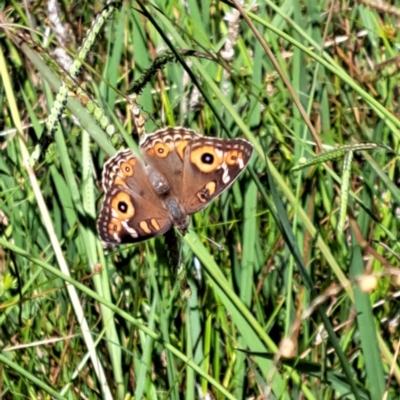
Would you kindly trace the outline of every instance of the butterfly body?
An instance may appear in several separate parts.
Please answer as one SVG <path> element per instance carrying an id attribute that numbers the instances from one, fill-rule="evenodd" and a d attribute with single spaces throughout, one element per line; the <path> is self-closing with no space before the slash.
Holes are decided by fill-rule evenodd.
<path id="1" fill-rule="evenodd" d="M 241 139 L 233 139 L 227 140 L 201 136 L 189 129 L 176 127 L 162 129 L 143 137 L 140 143 L 140 150 L 145 162 L 141 160 L 129 149 L 121 150 L 104 164 L 102 180 L 105 196 L 97 224 L 100 237 L 105 243 L 135 243 L 163 234 L 174 226 L 184 235 L 187 231 L 190 215 L 203 209 L 216 197 L 233 183 L 250 159 L 253 147 L 248 141 Z"/>

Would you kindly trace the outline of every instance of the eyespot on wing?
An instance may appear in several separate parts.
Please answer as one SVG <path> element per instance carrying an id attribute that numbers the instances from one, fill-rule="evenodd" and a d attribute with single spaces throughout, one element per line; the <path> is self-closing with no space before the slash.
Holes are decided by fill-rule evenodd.
<path id="1" fill-rule="evenodd" d="M 122 220 L 126 220 L 132 218 L 135 214 L 135 208 L 132 202 L 131 197 L 128 193 L 121 191 L 114 196 L 111 201 L 111 212 L 114 217 Z"/>
<path id="2" fill-rule="evenodd" d="M 216 170 L 222 161 L 222 151 L 214 147 L 209 145 L 204 146 L 200 147 L 193 150 L 190 155 L 190 160 L 193 165 L 195 165 L 198 170 L 204 173 L 210 173 Z"/>

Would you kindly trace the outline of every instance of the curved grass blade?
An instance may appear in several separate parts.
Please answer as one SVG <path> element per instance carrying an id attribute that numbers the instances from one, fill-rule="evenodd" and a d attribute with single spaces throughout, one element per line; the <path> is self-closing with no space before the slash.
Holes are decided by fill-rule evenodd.
<path id="1" fill-rule="evenodd" d="M 71 277 L 63 273 L 56 268 L 40 259 L 32 256 L 30 253 L 19 247 L 12 244 L 8 241 L 0 237 L 0 245 L 21 256 L 29 260 L 33 263 L 43 268 L 74 287 L 110 309 L 113 312 L 140 329 L 146 334 L 163 345 L 166 349 L 196 371 L 200 376 L 204 378 L 227 398 L 234 400 L 234 397 L 215 379 L 203 371 L 204 370 L 200 367 L 180 351 L 170 344 L 161 340 L 160 334 L 150 330 L 147 326 L 143 324 L 129 313 L 124 311 L 117 305 L 105 299 L 100 295 L 83 284 L 75 280 Z"/>
<path id="2" fill-rule="evenodd" d="M 10 358 L 6 356 L 1 351 L 0 356 L 0 362 L 9 367 L 14 371 L 18 372 L 22 376 L 31 381 L 38 387 L 41 388 L 54 398 L 60 400 L 65 400 L 68 398 L 61 395 L 55 390 L 51 387 L 46 384 L 42 380 L 31 374 L 24 368 L 17 364 L 13 362 Z"/>
<path id="3" fill-rule="evenodd" d="M 26 170 L 39 208 L 43 219 L 43 224 L 45 227 L 54 251 L 59 267 L 67 276 L 70 272 L 59 241 L 55 232 L 54 225 L 47 206 L 45 202 L 37 180 L 35 175 L 28 164 L 29 154 L 21 134 L 18 141 L 23 161 L 23 166 Z M 75 288 L 67 287 L 68 292 L 83 333 L 84 339 L 91 356 L 92 363 L 99 381 L 102 392 L 105 398 L 111 398 L 111 394 L 102 365 L 99 360 L 95 350 L 94 341 L 91 335 L 88 322 L 86 318 L 77 293 Z M 16 102 L 11 87 L 10 77 L 7 70 L 4 68 L 5 64 L 4 55 L 0 47 L 0 74 L 4 82 L 10 107 L 18 132 L 22 132 L 22 126 L 17 109 Z"/>
<path id="4" fill-rule="evenodd" d="M 266 349 L 276 352 L 277 346 L 260 325 L 252 313 L 243 303 L 232 289 L 216 263 L 210 255 L 194 232 L 189 231 L 184 238 L 185 242 L 189 245 L 202 264 L 207 273 L 210 277 L 215 285 L 214 289 L 223 303 L 230 316 L 235 323 L 245 342 L 250 351 L 261 352 L 266 352 Z M 284 396 L 285 391 L 282 383 L 284 378 L 276 369 L 273 363 L 256 358 L 255 362 L 259 365 L 260 369 L 268 375 L 269 379 L 273 378 L 270 383 L 273 390 L 277 397 Z M 302 385 L 302 390 L 306 398 L 314 400 L 314 396 L 306 385 Z M 292 371 L 291 376 L 295 383 L 301 385 L 301 379 L 296 370 Z"/>

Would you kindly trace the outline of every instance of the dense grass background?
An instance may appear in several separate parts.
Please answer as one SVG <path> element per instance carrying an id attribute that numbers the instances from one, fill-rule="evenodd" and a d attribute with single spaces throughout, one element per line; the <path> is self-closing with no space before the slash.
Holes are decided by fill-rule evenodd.
<path id="1" fill-rule="evenodd" d="M 360 399 L 400 398 L 399 337 L 399 169 L 397 157 L 399 138 L 397 61 L 387 62 L 398 55 L 400 1 L 392 7 L 363 2 L 290 1 L 250 3 L 240 13 L 229 3 L 209 1 L 173 1 L 127 2 L 105 23 L 79 77 L 83 89 L 89 92 L 119 129 L 110 139 L 74 98 L 70 99 L 45 160 L 29 168 L 29 158 L 43 130 L 59 82 L 37 54 L 15 43 L 16 29 L 29 30 L 37 42 L 52 51 L 61 45 L 57 23 L 68 31 L 67 51 L 73 58 L 104 2 L 60 2 L 59 21 L 50 18 L 47 2 L 0 4 L 0 118 L 1 124 L 0 199 L 0 399 L 45 398 L 173 398 Z M 100 176 L 104 160 L 120 147 L 138 147 L 124 95 L 165 50 L 176 50 L 181 55 L 151 76 L 138 101 L 147 120 L 146 131 L 179 124 L 211 136 L 248 138 L 256 148 L 251 164 L 235 185 L 204 211 L 195 215 L 189 234 L 182 241 L 182 256 L 193 295 L 185 300 L 178 277 L 165 254 L 162 237 L 137 245 L 120 246 L 105 254 L 96 233 L 95 222 L 101 198 Z M 344 230 L 338 231 L 343 158 L 291 173 L 302 157 L 310 158 L 333 147 L 365 142 L 384 144 L 387 148 L 356 152 L 350 168 L 350 191 Z M 195 50 L 199 53 L 189 57 L 183 50 Z"/>

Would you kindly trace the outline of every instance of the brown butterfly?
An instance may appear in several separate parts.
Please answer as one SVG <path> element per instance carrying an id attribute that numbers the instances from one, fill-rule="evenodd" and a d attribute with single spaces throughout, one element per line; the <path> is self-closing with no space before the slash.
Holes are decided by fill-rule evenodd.
<path id="1" fill-rule="evenodd" d="M 140 148 L 145 164 L 129 149 L 122 150 L 105 163 L 102 176 L 102 180 L 105 196 L 97 223 L 99 235 L 104 242 L 116 244 L 121 243 L 136 243 L 163 234 L 174 226 L 183 234 L 188 230 L 189 216 L 203 209 L 214 199 L 234 182 L 249 162 L 253 149 L 252 144 L 243 139 L 233 139 L 227 140 L 202 136 L 187 128 L 175 127 L 162 129 L 144 136 L 140 143 Z"/>

